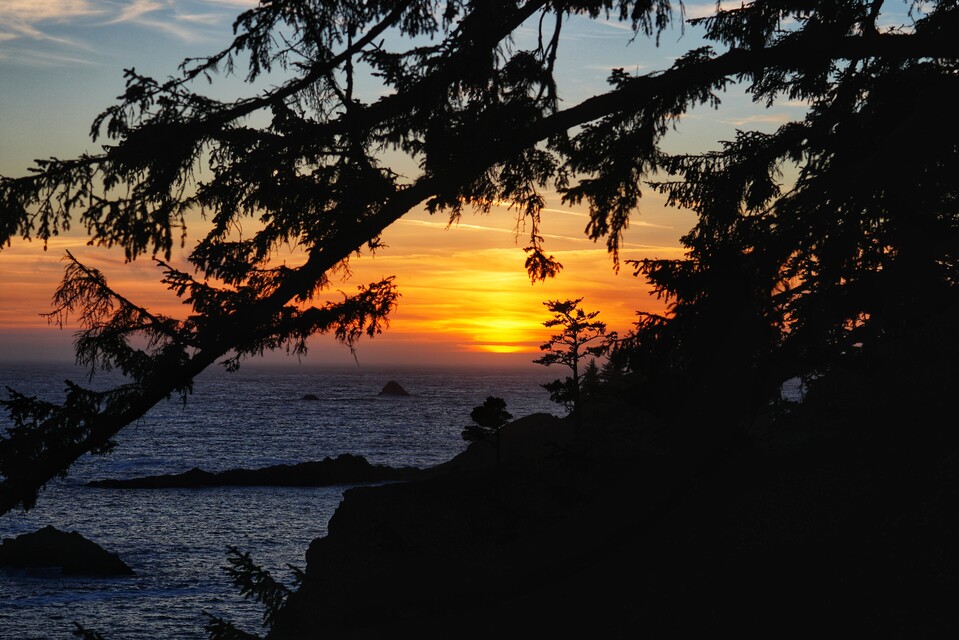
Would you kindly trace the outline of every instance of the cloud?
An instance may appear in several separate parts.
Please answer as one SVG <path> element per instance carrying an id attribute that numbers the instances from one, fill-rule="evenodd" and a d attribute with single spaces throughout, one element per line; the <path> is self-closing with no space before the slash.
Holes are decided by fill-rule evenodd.
<path id="1" fill-rule="evenodd" d="M 219 13 L 185 13 L 179 12 L 175 15 L 178 19 L 186 23 L 195 24 L 199 24 L 213 26 L 221 24 L 223 21 L 223 16 Z"/>
<path id="2" fill-rule="evenodd" d="M 140 22 L 144 16 L 167 8 L 168 4 L 157 0 L 134 0 L 133 2 L 126 5 L 121 9 L 120 14 L 106 24 L 113 24 L 129 22 Z"/>
<path id="3" fill-rule="evenodd" d="M 590 217 L 587 213 L 575 211 L 544 207 L 541 211 L 568 215 L 584 219 L 585 220 Z M 673 225 L 666 225 L 653 223 L 643 220 L 637 220 L 631 219 L 629 225 L 634 226 L 663 229 L 673 229 Z"/>
<path id="4" fill-rule="evenodd" d="M 521 229 L 518 234 L 515 228 L 496 227 L 460 222 L 456 222 L 451 225 L 445 223 L 412 219 L 400 219 L 397 224 L 423 226 L 441 229 L 448 229 L 456 231 L 475 231 L 508 234 L 524 241 L 527 239 L 527 234 Z M 568 235 L 544 233 L 541 228 L 540 236 L 546 240 L 553 240 L 580 243 L 591 243 L 594 242 L 584 235 Z"/>
<path id="5" fill-rule="evenodd" d="M 595 24 L 601 25 L 615 30 L 624 31 L 632 33 L 633 31 L 631 23 L 625 22 L 615 21 L 607 19 L 599 19 L 595 20 Z"/>
<path id="6" fill-rule="evenodd" d="M 218 5 L 235 9 L 251 9 L 259 4 L 259 0 L 207 0 L 206 3 L 209 4 Z"/>
<path id="7" fill-rule="evenodd" d="M 80 17 L 103 14 L 105 10 L 88 0 L 4 0 L 0 5 L 0 20 L 5 24 L 11 21 L 17 21 L 29 24 L 45 21 L 63 21 Z"/>
<path id="8" fill-rule="evenodd" d="M 762 114 L 753 115 L 738 119 L 724 120 L 724 123 L 733 125 L 739 127 L 751 124 L 784 124 L 796 119 L 790 115 L 779 113 L 764 113 Z"/>
<path id="9" fill-rule="evenodd" d="M 161 32 L 186 42 L 196 42 L 205 40 L 208 33 L 207 28 L 229 23 L 227 16 L 232 16 L 238 5 L 230 5 L 234 10 L 228 13 L 224 11 L 215 12 L 189 11 L 183 10 L 183 3 L 176 3 L 171 0 L 135 0 L 123 6 L 118 15 L 105 24 L 112 25 L 133 25 Z M 217 6 L 223 6 L 223 3 L 213 3 Z"/>
<path id="10" fill-rule="evenodd" d="M 641 32 L 641 26 L 639 32 L 632 27 L 632 21 L 628 18 L 621 20 L 617 17 L 607 18 L 592 18 L 585 16 L 576 16 L 571 19 L 571 23 L 577 25 L 572 36 L 569 30 L 564 33 L 566 37 L 574 39 L 598 39 L 602 40 L 613 39 L 628 41 Z M 673 16 L 679 18 L 679 13 L 674 9 Z M 625 40 L 623 36 L 629 36 Z"/>
<path id="11" fill-rule="evenodd" d="M 716 14 L 717 2 L 709 2 L 707 3 L 685 4 L 685 14 L 688 19 L 693 19 L 711 16 Z M 722 11 L 727 11 L 740 8 L 744 5 L 744 0 L 725 0 L 718 3 Z"/>
<path id="12" fill-rule="evenodd" d="M 7 42 L 22 38 L 41 41 L 50 41 L 68 44 L 74 44 L 70 39 L 52 36 L 42 29 L 40 25 L 63 23 L 87 17 L 99 16 L 105 13 L 104 9 L 89 0 L 47 0 L 40 2 L 36 0 L 6 0 L 0 4 L 0 42 Z"/>
<path id="13" fill-rule="evenodd" d="M 22 48 L 17 49 L 15 54 L 0 49 L 0 61 L 12 61 L 22 65 L 56 67 L 81 65 L 96 66 L 100 64 L 86 58 L 64 54 L 58 54 L 53 52 Z M 4 39 L 0 33 L 0 43 Z"/>
<path id="14" fill-rule="evenodd" d="M 121 2 L 102 0 L 3 0 L 0 4 L 0 43 L 9 44 L 20 39 L 55 43 L 81 49 L 92 48 L 72 36 L 63 36 L 63 30 L 81 26 L 87 29 L 132 25 L 163 33 L 183 41 L 192 42 L 208 40 L 212 29 L 228 29 L 234 17 L 241 11 L 257 5 L 256 0 L 197 0 L 193 2 L 175 2 L 171 0 L 133 0 Z M 19 57 L 8 52 L 4 59 L 11 59 Z"/>
<path id="15" fill-rule="evenodd" d="M 187 23 L 216 24 L 222 23 L 224 18 L 224 11 L 186 11 L 182 9 L 186 3 L 169 0 L 133 0 L 122 8 L 120 14 L 107 24 L 130 22 L 155 27 L 162 27 L 163 23 L 145 17 L 158 12 L 168 12 L 173 20 Z M 254 7 L 258 4 L 257 0 L 207 0 L 193 3 L 212 8 L 228 10 L 232 14 Z"/>

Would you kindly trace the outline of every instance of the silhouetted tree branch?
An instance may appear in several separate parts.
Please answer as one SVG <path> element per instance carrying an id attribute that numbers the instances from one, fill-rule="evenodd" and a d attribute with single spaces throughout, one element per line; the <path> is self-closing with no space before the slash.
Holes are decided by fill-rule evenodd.
<path id="1" fill-rule="evenodd" d="M 337 302 L 316 302 L 357 253 L 377 250 L 383 230 L 418 205 L 455 221 L 464 210 L 510 201 L 529 232 L 526 266 L 533 280 L 554 276 L 561 266 L 546 250 L 540 229 L 545 187 L 557 188 L 567 202 L 589 206 L 588 238 L 604 240 L 617 266 L 622 238 L 646 185 L 663 191 L 674 204 L 696 209 L 700 221 L 685 239 L 687 261 L 645 261 L 633 265 L 673 304 L 667 322 L 639 326 L 632 343 L 657 341 L 642 353 L 662 355 L 658 371 L 700 375 L 726 361 L 749 380 L 747 406 L 761 404 L 782 377 L 817 370 L 856 341 L 901 330 L 919 299 L 955 293 L 955 122 L 925 115 L 955 90 L 957 8 L 952 2 L 926 2 L 923 15 L 896 31 L 877 27 L 881 2 L 758 2 L 695 21 L 717 48 L 694 48 L 667 69 L 636 77 L 614 70 L 608 91 L 561 110 L 555 70 L 562 22 L 573 15 L 624 21 L 639 35 L 656 36 L 677 18 L 668 0 L 553 2 L 424 0 L 314 3 L 275 0 L 245 12 L 237 19 L 233 44 L 210 57 L 185 61 L 179 76 L 159 81 L 128 70 L 126 93 L 93 123 L 92 135 L 109 140 L 100 153 L 39 161 L 29 177 L 0 179 L 0 245 L 19 237 L 45 240 L 75 224 L 83 226 L 93 244 L 123 249 L 127 260 L 159 255 L 160 280 L 189 306 L 186 318 L 164 318 L 116 294 L 97 271 L 70 258 L 52 317 L 68 312 L 84 323 L 77 341 L 77 359 L 93 371 L 114 368 L 131 381 L 111 393 L 95 393 L 72 383 L 62 408 L 16 395 L 5 402 L 15 425 L 0 443 L 0 513 L 34 504 L 39 490 L 86 452 L 107 448 L 120 430 L 166 397 L 189 394 L 194 376 L 217 361 L 235 369 L 244 358 L 278 347 L 301 353 L 310 334 L 331 333 L 351 347 L 359 336 L 381 332 L 398 298 L 391 279 L 371 284 Z M 661 150 L 662 139 L 691 107 L 717 104 L 720 92 L 739 83 L 761 103 L 798 99 L 811 105 L 807 117 L 770 134 L 743 133 L 716 153 L 673 157 Z M 235 73 L 242 57 L 249 82 L 282 73 L 275 87 L 228 103 L 194 90 L 195 81 Z M 212 229 L 191 248 L 188 269 L 170 265 L 172 250 L 195 211 L 206 215 Z M 365 104 L 353 89 L 359 62 L 373 69 L 383 96 Z M 276 265 L 276 252 L 287 246 L 303 251 L 300 264 Z M 530 24 L 539 35 L 531 48 L 514 44 L 513 35 Z M 732 359 L 702 348 L 722 333 Z M 243 221 L 256 221 L 256 233 L 241 239 L 233 232 Z M 785 192 L 779 174 L 792 166 L 800 173 Z M 389 164 L 387 151 L 404 157 L 403 166 Z M 906 293 L 898 303 L 881 291 Z M 890 169 L 911 158 L 901 174 Z"/>

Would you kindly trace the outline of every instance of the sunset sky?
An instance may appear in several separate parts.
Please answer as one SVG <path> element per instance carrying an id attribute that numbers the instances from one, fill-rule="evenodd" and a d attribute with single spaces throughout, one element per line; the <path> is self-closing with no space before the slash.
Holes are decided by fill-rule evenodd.
<path id="1" fill-rule="evenodd" d="M 617 275 L 604 246 L 585 239 L 585 207 L 568 208 L 552 193 L 542 228 L 548 250 L 565 265 L 559 276 L 548 283 L 531 284 L 523 268 L 525 235 L 515 236 L 515 213 L 502 206 L 488 215 L 465 215 L 459 224 L 449 227 L 446 220 L 416 210 L 389 228 L 384 237 L 387 248 L 352 262 L 353 278 L 337 287 L 350 292 L 359 284 L 395 274 L 402 297 L 386 334 L 360 342 L 357 356 L 361 365 L 400 363 L 527 364 L 540 353 L 537 346 L 549 335 L 541 324 L 547 317 L 544 300 L 584 297 L 583 307 L 598 311 L 611 330 L 628 331 L 638 309 L 659 311 L 663 308 L 626 264 Z M 67 157 L 100 150 L 87 136 L 93 119 L 122 92 L 124 67 L 161 78 L 174 73 L 182 58 L 212 54 L 229 43 L 234 15 L 254 3 L 247 0 L 0 0 L 0 176 L 25 175 L 34 158 Z M 67 248 L 103 272 L 116 289 L 149 308 L 176 315 L 179 303 L 157 283 L 158 272 L 148 258 L 125 265 L 122 253 L 86 247 L 81 228 L 52 241 L 46 251 L 40 242 L 17 241 L 0 251 L 0 360 L 39 359 L 71 360 L 72 329 L 58 330 L 42 318 L 62 272 L 61 258 Z M 631 44 L 628 27 L 605 21 L 572 20 L 565 30 L 566 41 L 561 50 L 560 92 L 566 107 L 605 89 L 608 72 L 617 66 L 639 74 L 666 68 L 675 56 L 699 44 L 693 32 L 668 31 L 658 49 L 640 38 Z M 695 110 L 670 140 L 673 150 L 715 149 L 718 140 L 731 138 L 735 128 L 770 128 L 802 114 L 802 105 L 787 103 L 768 110 L 758 108 L 741 95 L 730 95 L 720 110 Z M 665 208 L 662 197 L 646 189 L 641 213 L 632 219 L 621 258 L 680 257 L 678 239 L 692 224 L 692 214 Z M 316 337 L 306 361 L 317 364 L 352 364 L 350 352 L 327 337 Z M 687 3 L 687 15 L 699 15 L 716 7 L 714 2 Z M 180 266 L 199 233 L 189 233 L 186 248 L 172 259 Z M 231 80 L 225 90 L 239 93 L 238 81 Z"/>

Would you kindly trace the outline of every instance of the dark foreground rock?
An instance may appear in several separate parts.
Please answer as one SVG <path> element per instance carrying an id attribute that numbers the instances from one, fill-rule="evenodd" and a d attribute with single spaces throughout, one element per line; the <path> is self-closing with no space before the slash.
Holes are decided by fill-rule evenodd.
<path id="1" fill-rule="evenodd" d="M 349 489 L 330 522 L 328 536 L 315 540 L 308 549 L 306 577 L 269 633 L 270 640 L 339 637 L 489 638 L 501 634 L 568 637 L 693 637 L 725 631 L 750 638 L 836 636 L 956 637 L 959 627 L 951 594 L 959 592 L 959 477 L 956 442 L 880 437 L 871 424 L 850 432 L 845 417 L 819 434 L 781 426 L 782 433 L 754 435 L 708 453 L 665 450 L 641 427 L 608 425 L 609 438 L 587 451 L 571 451 L 568 425 L 541 418 L 509 424 L 503 432 L 504 464 L 497 469 L 490 451 L 471 445 L 467 453 L 418 481 Z M 523 455 L 510 455 L 514 437 L 523 442 Z"/>
<path id="2" fill-rule="evenodd" d="M 60 567 L 64 575 L 123 576 L 135 575 L 133 570 L 121 560 L 117 554 L 111 553 L 74 531 L 66 533 L 51 526 L 47 526 L 35 532 L 20 535 L 15 538 L 5 538 L 0 546 L 0 566 L 19 568 L 35 568 Z"/>
<path id="3" fill-rule="evenodd" d="M 359 484 L 409 480 L 424 474 L 421 470 L 409 467 L 399 468 L 370 464 L 364 457 L 350 454 L 342 454 L 334 458 L 328 457 L 321 461 L 313 461 L 290 465 L 277 465 L 256 469 L 235 469 L 214 473 L 195 468 L 183 473 L 125 479 L 106 479 L 89 482 L 87 486 L 101 488 L 196 488 L 226 486 L 281 486 L 314 487 L 342 484 Z"/>

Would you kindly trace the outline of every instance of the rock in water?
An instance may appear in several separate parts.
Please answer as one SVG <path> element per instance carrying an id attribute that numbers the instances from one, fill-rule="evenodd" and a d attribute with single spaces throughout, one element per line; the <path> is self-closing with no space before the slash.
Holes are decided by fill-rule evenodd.
<path id="1" fill-rule="evenodd" d="M 307 401 L 318 401 L 319 397 L 314 394 L 304 394 L 301 399 Z"/>
<path id="2" fill-rule="evenodd" d="M 108 552 L 97 544 L 85 538 L 75 531 L 68 533 L 61 531 L 52 526 L 47 526 L 35 532 L 20 535 L 15 538 L 5 538 L 0 546 L 0 565 L 19 568 L 60 567 L 64 575 L 96 575 L 101 576 L 134 575 L 133 570 L 121 560 L 117 554 Z"/>
<path id="3" fill-rule="evenodd" d="M 412 467 L 395 468 L 382 465 L 371 465 L 364 457 L 341 453 L 336 459 L 328 457 L 320 461 L 305 462 L 293 465 L 277 465 L 256 469 L 233 469 L 216 473 L 211 473 L 198 468 L 179 474 L 152 476 L 127 479 L 106 479 L 88 482 L 86 486 L 102 488 L 148 488 L 152 489 L 173 488 L 197 488 L 223 486 L 328 486 L 336 484 L 359 484 L 408 480 L 423 474 L 419 469 Z"/>
<path id="4" fill-rule="evenodd" d="M 379 395 L 398 396 L 409 396 L 410 394 L 400 385 L 394 381 L 389 381 L 380 392 Z"/>

